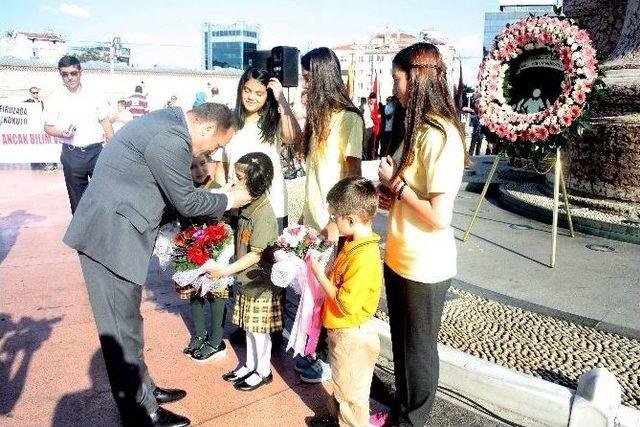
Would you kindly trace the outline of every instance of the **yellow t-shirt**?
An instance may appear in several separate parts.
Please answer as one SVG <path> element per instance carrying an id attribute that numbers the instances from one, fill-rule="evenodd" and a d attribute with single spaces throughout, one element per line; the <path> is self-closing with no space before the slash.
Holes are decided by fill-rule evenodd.
<path id="1" fill-rule="evenodd" d="M 415 281 L 425 283 L 436 283 L 456 276 L 456 262 L 457 254 L 452 226 L 442 230 L 434 230 L 418 217 L 417 213 L 402 200 L 394 200 L 388 218 L 385 263 L 400 276 Z M 426 199 L 429 193 L 457 193 L 461 184 L 464 165 L 464 147 L 456 127 L 452 124 L 443 120 L 439 120 L 446 132 L 446 143 L 441 132 L 432 127 L 425 126 L 416 132 L 414 150 L 414 161 L 402 174 L 409 187 L 422 199 Z M 402 151 L 402 145 L 393 157 L 398 164 Z"/>
<path id="2" fill-rule="evenodd" d="M 337 257 L 332 267 L 329 278 L 333 285 L 337 287 L 337 292 L 335 300 L 326 298 L 322 307 L 321 316 L 324 327 L 330 329 L 355 327 L 361 325 L 371 318 L 377 309 L 380 297 L 382 280 L 382 267 L 380 261 L 379 235 L 372 232 L 371 236 L 346 242 Z"/>
<path id="3" fill-rule="evenodd" d="M 330 131 L 322 153 L 311 153 L 307 161 L 305 189 L 305 198 L 303 210 L 303 224 L 321 231 L 329 221 L 328 205 L 326 201 L 326 197 L 330 189 L 341 179 L 345 177 L 347 172 L 346 161 L 347 157 L 361 158 L 362 152 L 362 144 L 364 131 L 362 118 L 355 112 L 344 110 L 332 114 L 330 121 Z"/>

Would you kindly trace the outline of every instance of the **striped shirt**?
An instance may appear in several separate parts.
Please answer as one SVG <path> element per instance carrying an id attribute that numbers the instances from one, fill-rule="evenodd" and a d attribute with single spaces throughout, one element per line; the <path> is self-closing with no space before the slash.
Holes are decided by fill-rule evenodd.
<path id="1" fill-rule="evenodd" d="M 128 106 L 129 110 L 133 116 L 133 118 L 137 118 L 149 112 L 147 99 L 145 95 L 138 93 L 134 93 L 129 97 Z"/>

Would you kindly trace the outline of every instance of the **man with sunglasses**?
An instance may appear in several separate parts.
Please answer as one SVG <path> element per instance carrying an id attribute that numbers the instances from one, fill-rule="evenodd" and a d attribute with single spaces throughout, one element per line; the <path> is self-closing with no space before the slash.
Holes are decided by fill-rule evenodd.
<path id="1" fill-rule="evenodd" d="M 37 103 L 41 105 L 42 110 L 44 110 L 44 106 L 43 102 L 39 97 L 39 88 L 34 86 L 29 89 L 29 90 L 31 97 L 24 101 L 24 102 L 31 103 Z"/>
<path id="2" fill-rule="evenodd" d="M 63 139 L 64 143 L 62 149 L 61 160 L 72 213 L 74 213 L 82 195 L 87 187 L 103 145 L 113 134 L 113 129 L 110 121 L 108 105 L 100 101 L 100 97 L 84 88 L 81 82 L 82 71 L 79 60 L 75 56 L 66 55 L 61 58 L 58 64 L 58 69 L 64 85 L 63 89 L 52 96 L 45 109 L 44 118 L 44 131 L 51 136 Z"/>

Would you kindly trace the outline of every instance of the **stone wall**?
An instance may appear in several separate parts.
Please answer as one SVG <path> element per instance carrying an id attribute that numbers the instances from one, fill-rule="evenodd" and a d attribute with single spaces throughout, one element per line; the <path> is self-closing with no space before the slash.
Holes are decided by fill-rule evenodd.
<path id="1" fill-rule="evenodd" d="M 569 172 L 567 184 L 569 188 L 578 192 L 619 200 L 640 202 L 640 123 L 626 123 L 615 120 L 600 119 L 592 123 L 593 130 L 579 140 L 573 141 L 569 155 Z"/>
<path id="2" fill-rule="evenodd" d="M 640 203 L 640 0 L 614 0 L 608 1 L 586 0 L 564 0 L 564 12 L 587 29 L 598 52 L 601 69 L 606 72 L 605 83 L 608 91 L 601 101 L 592 103 L 592 129 L 582 137 L 572 142 L 567 158 L 568 186 L 570 190 L 602 198 L 615 199 Z"/>

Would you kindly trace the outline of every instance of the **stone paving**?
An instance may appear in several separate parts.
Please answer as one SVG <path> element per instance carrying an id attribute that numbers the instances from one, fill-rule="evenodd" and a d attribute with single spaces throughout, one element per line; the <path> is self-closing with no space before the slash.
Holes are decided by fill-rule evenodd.
<path id="1" fill-rule="evenodd" d="M 581 203 L 580 199 L 570 197 L 570 204 L 571 212 L 574 217 L 581 217 L 596 220 L 607 223 L 614 224 L 623 225 L 640 230 L 640 222 L 637 209 L 631 206 L 625 207 L 618 205 L 614 205 L 604 202 L 589 205 L 585 204 L 586 200 Z M 513 197 L 527 203 L 548 209 L 552 209 L 553 205 L 552 198 L 542 192 L 538 183 L 526 182 L 509 182 L 501 185 L 501 190 L 506 192 Z M 565 210 L 562 200 L 559 205 L 560 212 L 564 214 Z"/>
<path id="2" fill-rule="evenodd" d="M 605 367 L 615 375 L 622 388 L 624 405 L 640 409 L 640 341 L 552 318 L 477 296 L 452 286 L 444 310 L 439 338 L 440 342 L 477 357 L 575 390 L 580 375 L 593 368 Z M 388 321 L 387 314 L 380 310 L 376 316 Z"/>

